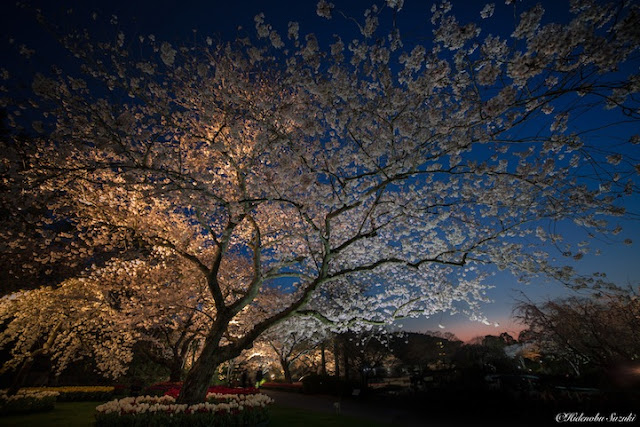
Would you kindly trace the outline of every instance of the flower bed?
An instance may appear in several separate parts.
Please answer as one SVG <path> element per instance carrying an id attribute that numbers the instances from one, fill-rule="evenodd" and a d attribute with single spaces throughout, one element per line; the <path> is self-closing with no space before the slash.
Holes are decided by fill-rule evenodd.
<path id="1" fill-rule="evenodd" d="M 146 387 L 142 390 L 143 394 L 153 396 L 162 396 L 168 391 L 175 388 L 180 389 L 182 385 L 182 382 L 174 382 L 166 381 L 164 382 L 156 383 L 150 386 Z"/>
<path id="2" fill-rule="evenodd" d="M 222 386 L 213 386 L 208 388 L 207 395 L 245 395 L 256 394 L 260 391 L 257 389 L 252 387 L 248 388 L 237 388 Z M 170 396 L 177 399 L 181 389 L 181 383 L 179 385 L 166 391 L 164 394 Z"/>
<path id="3" fill-rule="evenodd" d="M 259 393 L 231 394 L 209 393 L 205 402 L 193 405 L 176 404 L 174 396 L 168 395 L 158 397 L 152 396 L 132 397 L 111 401 L 96 408 L 96 427 L 115 426 L 183 426 L 187 427 L 210 426 L 222 427 L 231 426 L 250 426 L 259 424 L 268 420 L 267 406 L 274 401 L 267 396 Z"/>
<path id="4" fill-rule="evenodd" d="M 143 389 L 144 394 L 152 396 L 156 396 L 169 395 L 175 398 L 177 398 L 183 383 L 181 382 L 166 382 L 157 383 Z M 208 388 L 208 393 L 227 394 L 255 394 L 259 392 L 259 390 L 252 387 L 244 388 L 220 386 L 212 386 Z"/>
<path id="5" fill-rule="evenodd" d="M 105 401 L 113 398 L 115 388 L 111 386 L 69 386 L 67 387 L 40 387 L 26 388 L 22 390 L 39 392 L 42 391 L 51 391 L 59 393 L 56 401 Z"/>
<path id="6" fill-rule="evenodd" d="M 4 389 L 0 393 L 0 415 L 5 415 L 21 413 L 26 413 L 46 411 L 54 409 L 55 404 L 58 393 L 53 391 L 41 391 L 19 390 L 14 396 L 8 396 Z"/>

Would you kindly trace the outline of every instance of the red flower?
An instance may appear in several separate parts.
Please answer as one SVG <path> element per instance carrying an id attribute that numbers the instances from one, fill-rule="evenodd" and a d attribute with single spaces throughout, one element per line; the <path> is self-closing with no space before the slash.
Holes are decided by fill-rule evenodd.
<path id="1" fill-rule="evenodd" d="M 177 398 L 180 392 L 180 388 L 172 388 L 168 390 L 163 394 L 170 396 L 174 398 Z"/>

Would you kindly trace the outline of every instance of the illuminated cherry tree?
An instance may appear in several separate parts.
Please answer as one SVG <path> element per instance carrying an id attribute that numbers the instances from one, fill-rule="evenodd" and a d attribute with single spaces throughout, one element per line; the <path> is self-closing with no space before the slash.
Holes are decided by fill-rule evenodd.
<path id="1" fill-rule="evenodd" d="M 315 352 L 321 341 L 328 339 L 329 332 L 327 328 L 323 328 L 321 323 L 313 318 L 292 317 L 268 330 L 256 341 L 263 346 L 262 352 L 266 355 L 271 355 L 271 357 L 282 371 L 286 382 L 291 383 L 293 380 L 291 368 L 296 362 L 303 361 L 305 357 Z"/>
<path id="2" fill-rule="evenodd" d="M 61 373 L 72 362 L 84 357 L 94 357 L 99 372 L 110 378 L 117 378 L 127 371 L 134 343 L 146 343 L 140 347 L 152 361 L 168 367 L 171 381 L 179 381 L 188 356 L 199 353 L 199 342 L 203 340 L 215 315 L 214 307 L 205 282 L 192 265 L 178 258 L 159 253 L 149 253 L 147 257 L 128 260 L 114 258 L 101 267 L 90 268 L 79 278 L 67 280 L 55 288 L 48 287 L 11 294 L 4 297 L 0 306 L 0 325 L 6 326 L 0 335 L 0 345 L 11 348 L 12 358 L 3 366 L 3 370 L 17 370 L 17 385 L 28 372 L 35 356 L 48 356 L 53 363 L 56 374 Z M 232 276 L 234 280 L 241 278 L 246 268 L 240 260 L 227 265 L 221 277 Z"/>
<path id="3" fill-rule="evenodd" d="M 179 47 L 146 34 L 132 40 L 120 32 L 112 41 L 93 41 L 86 31 L 61 38 L 78 65 L 37 74 L 31 84 L 34 96 L 26 100 L 9 90 L 3 104 L 11 130 L 2 142 L 4 185 L 18 186 L 23 197 L 45 201 L 49 213 L 40 224 L 45 230 L 58 217 L 74 226 L 71 242 L 89 253 L 106 245 L 113 249 L 135 247 L 182 258 L 206 285 L 211 316 L 199 356 L 189 372 L 179 398 L 180 402 L 202 401 L 209 381 L 219 364 L 237 356 L 268 328 L 300 312 L 353 327 L 446 310 L 461 310 L 473 319 L 487 321 L 477 310 L 494 269 L 509 269 L 523 279 L 543 274 L 573 286 L 584 286 L 592 279 L 578 276 L 568 264 L 588 253 L 590 235 L 621 231 L 609 218 L 624 214 L 624 198 L 637 191 L 638 158 L 633 146 L 640 138 L 627 124 L 638 122 L 638 7 L 629 3 L 572 2 L 570 19 L 563 23 L 547 22 L 540 4 L 521 11 L 521 2 L 479 8 L 478 22 L 460 23 L 447 1 L 433 6 L 425 44 L 407 39 L 397 25 L 404 1 L 388 0 L 384 6 L 367 9 L 363 20 L 355 19 L 358 37 L 337 35 L 328 46 L 315 34 L 301 34 L 299 24 L 291 21 L 285 38 L 261 14 L 255 17 L 256 37 L 216 43 L 208 38 L 192 47 Z M 494 12 L 500 7 L 515 8 L 513 30 L 504 35 L 490 33 Z M 222 275 L 230 261 L 244 259 L 248 268 L 238 277 Z M 553 224 L 583 232 L 584 242 L 565 241 Z M 322 0 L 316 13 L 330 19 L 335 6 Z M 557 247 L 568 260 L 565 266 L 551 254 Z M 258 298 L 279 287 L 280 298 Z M 10 246 L 22 244 L 15 235 L 7 235 Z M 313 301 L 331 301 L 327 309 Z M 20 131 L 35 135 L 18 139 Z"/>
<path id="4" fill-rule="evenodd" d="M 212 306 L 205 282 L 192 265 L 175 258 L 160 257 L 156 254 L 146 259 L 134 259 L 130 260 L 114 259 L 101 268 L 92 269 L 88 274 L 93 280 L 100 283 L 103 290 L 107 291 L 123 322 L 122 328 L 136 335 L 137 341 L 144 344 L 137 347 L 152 361 L 169 369 L 171 381 L 180 381 L 182 372 L 188 358 L 198 351 L 198 344 L 204 337 L 210 323 Z"/>
<path id="5" fill-rule="evenodd" d="M 83 358 L 93 358 L 98 371 L 108 378 L 117 378 L 125 372 L 132 357 L 132 347 L 137 338 L 135 332 L 125 327 L 126 323 L 110 301 L 98 282 L 82 279 L 69 279 L 56 288 L 47 287 L 11 294 L 0 299 L 0 324 L 3 328 L 0 334 L 0 348 L 10 347 L 12 358 L 3 365 L 2 371 L 17 370 L 12 387 L 16 391 L 37 356 L 50 357 L 57 375 L 72 363 Z"/>

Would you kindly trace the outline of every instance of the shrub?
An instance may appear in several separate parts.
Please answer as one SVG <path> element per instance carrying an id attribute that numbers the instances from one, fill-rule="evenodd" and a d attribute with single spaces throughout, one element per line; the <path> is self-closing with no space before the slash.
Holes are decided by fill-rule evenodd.
<path id="1" fill-rule="evenodd" d="M 66 387 L 42 387 L 26 388 L 23 390 L 34 391 L 51 391 L 59 393 L 57 401 L 73 402 L 74 401 L 105 401 L 113 398 L 115 393 L 115 388 L 111 386 L 68 386 Z"/>
<path id="2" fill-rule="evenodd" d="M 55 404 L 58 393 L 51 391 L 41 391 L 19 390 L 14 396 L 8 396 L 4 390 L 0 392 L 0 414 L 4 415 L 22 413 L 40 412 L 54 409 Z"/>

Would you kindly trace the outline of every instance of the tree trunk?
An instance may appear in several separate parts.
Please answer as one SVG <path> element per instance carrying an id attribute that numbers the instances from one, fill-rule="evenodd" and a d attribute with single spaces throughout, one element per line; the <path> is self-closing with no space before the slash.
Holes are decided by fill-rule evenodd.
<path id="1" fill-rule="evenodd" d="M 58 332 L 62 326 L 62 320 L 60 320 L 51 331 L 47 340 L 40 349 L 33 352 L 30 357 L 26 358 L 23 363 L 11 384 L 7 392 L 9 396 L 15 395 L 22 385 L 24 380 L 30 371 L 36 357 L 43 355 L 48 355 L 48 352 L 54 342 Z"/>
<path id="2" fill-rule="evenodd" d="M 234 355 L 227 352 L 221 355 L 221 349 L 219 344 L 224 330 L 223 326 L 218 325 L 218 327 L 213 327 L 206 339 L 202 352 L 191 368 L 186 377 L 177 400 L 178 404 L 193 404 L 205 402 L 208 387 L 213 376 L 220 364 L 226 360 L 231 359 Z"/>
<path id="3" fill-rule="evenodd" d="M 327 374 L 326 365 L 325 344 L 324 341 L 321 345 L 321 373 L 322 375 L 326 375 Z"/>
<path id="4" fill-rule="evenodd" d="M 183 364 L 181 358 L 173 358 L 171 362 L 170 369 L 170 376 L 169 381 L 172 382 L 178 382 L 181 380 L 182 374 L 182 368 Z"/>
<path id="5" fill-rule="evenodd" d="M 20 368 L 18 372 L 14 378 L 7 392 L 7 396 L 12 396 L 16 394 L 22 385 L 26 377 L 30 371 L 32 366 L 34 362 L 34 357 L 30 357 L 25 359 Z"/>
<path id="6" fill-rule="evenodd" d="M 280 360 L 281 368 L 282 368 L 286 384 L 287 383 L 292 383 L 292 378 L 289 363 L 285 360 L 281 358 Z"/>
<path id="7" fill-rule="evenodd" d="M 340 368 L 339 351 L 339 347 L 338 342 L 336 337 L 334 340 L 334 353 L 335 371 L 335 375 L 338 379 L 340 376 Z"/>
<path id="8" fill-rule="evenodd" d="M 348 352 L 346 348 L 346 341 L 343 348 L 344 366 L 344 377 L 345 381 L 349 381 L 350 370 Z"/>

